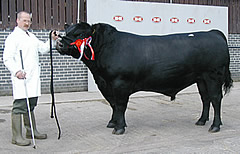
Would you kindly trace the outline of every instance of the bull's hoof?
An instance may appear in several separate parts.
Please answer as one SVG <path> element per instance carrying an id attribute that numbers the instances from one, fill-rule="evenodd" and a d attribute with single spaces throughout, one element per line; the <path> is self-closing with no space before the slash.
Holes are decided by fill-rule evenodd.
<path id="1" fill-rule="evenodd" d="M 111 122 L 109 122 L 107 126 L 107 128 L 115 128 L 116 124 Z"/>
<path id="2" fill-rule="evenodd" d="M 218 126 L 211 126 L 208 131 L 211 133 L 215 133 L 220 131 L 220 126 L 216 127 Z"/>
<path id="3" fill-rule="evenodd" d="M 200 121 L 198 121 L 194 124 L 200 126 L 204 126 L 206 122 Z"/>
<path id="4" fill-rule="evenodd" d="M 125 128 L 119 129 L 118 130 L 114 128 L 112 132 L 112 134 L 119 135 L 120 135 L 124 134 L 125 130 Z"/>

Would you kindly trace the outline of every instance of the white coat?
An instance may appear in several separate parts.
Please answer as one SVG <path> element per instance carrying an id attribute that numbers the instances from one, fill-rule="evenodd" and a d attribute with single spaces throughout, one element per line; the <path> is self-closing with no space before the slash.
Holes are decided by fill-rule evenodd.
<path id="1" fill-rule="evenodd" d="M 5 42 L 5 46 L 3 56 L 4 63 L 5 65 L 11 73 L 12 84 L 13 88 L 13 95 L 14 99 L 17 99 L 26 98 L 26 96 L 31 97 L 37 97 L 41 95 L 40 74 L 40 68 L 39 57 L 38 52 L 43 53 L 47 53 L 50 49 L 49 44 L 49 40 L 45 43 L 41 41 L 33 34 L 29 32 L 28 31 L 28 36 L 26 32 L 18 27 L 15 27 L 14 31 L 8 36 Z M 24 70 L 26 73 L 26 82 L 28 94 L 26 95 L 24 87 L 24 81 L 23 79 L 19 79 L 15 76 L 18 71 L 23 69 L 22 68 L 20 54 L 20 50 L 22 50 L 22 56 L 23 60 Z M 52 43 L 55 44 L 55 41 Z"/>

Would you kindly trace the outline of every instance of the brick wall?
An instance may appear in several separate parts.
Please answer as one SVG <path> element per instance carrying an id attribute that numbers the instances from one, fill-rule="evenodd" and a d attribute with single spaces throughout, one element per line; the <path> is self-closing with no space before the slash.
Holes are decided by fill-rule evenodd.
<path id="1" fill-rule="evenodd" d="M 240 34 L 229 34 L 228 38 L 228 42 L 230 55 L 230 69 L 232 74 L 232 78 L 236 81 L 240 81 Z"/>
<path id="2" fill-rule="evenodd" d="M 59 54 L 55 49 L 53 53 L 54 71 L 54 84 L 55 92 L 64 92 L 83 91 L 87 91 L 87 68 L 81 61 L 79 62 L 75 59 L 74 59 L 69 56 L 63 56 Z M 0 32 L 0 96 L 5 95 L 10 95 L 12 92 L 12 88 L 9 71 L 6 69 L 3 63 L 2 57 L 4 46 L 4 41 L 11 31 L 7 30 Z M 229 42 L 231 62 L 230 67 L 233 79 L 236 81 L 240 81 L 240 34 L 229 34 Z M 48 53 L 44 55 L 40 55 L 41 71 L 41 77 L 42 93 L 49 93 L 50 89 L 50 57 Z M 49 31 L 41 30 L 34 30 L 33 33 L 41 40 L 46 41 L 49 35 Z"/>
<path id="3" fill-rule="evenodd" d="M 53 52 L 54 80 L 54 88 L 55 92 L 63 92 L 82 91 L 86 91 L 87 89 L 87 73 L 88 75 L 87 67 L 81 61 L 79 62 L 75 59 L 69 56 L 63 56 L 59 54 L 55 49 Z M 6 68 L 3 63 L 3 57 L 4 41 L 11 31 L 7 30 L 5 31 L 1 31 L 0 34 L 0 96 L 4 95 L 8 95 L 12 94 L 12 86 L 10 77 L 10 73 Z M 42 93 L 49 93 L 50 91 L 50 54 L 48 53 L 49 54 L 40 55 L 39 60 L 40 58 L 41 68 L 41 79 Z M 45 41 L 48 39 L 49 31 L 43 30 L 35 30 L 33 31 L 32 31 L 40 40 Z"/>

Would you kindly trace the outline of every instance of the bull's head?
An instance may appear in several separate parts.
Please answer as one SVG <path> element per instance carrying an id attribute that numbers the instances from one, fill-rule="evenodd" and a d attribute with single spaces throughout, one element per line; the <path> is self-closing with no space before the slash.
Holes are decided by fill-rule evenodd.
<path id="1" fill-rule="evenodd" d="M 66 36 L 60 36 L 61 40 L 57 41 L 56 49 L 57 49 L 60 54 L 65 55 L 70 55 L 75 58 L 79 58 L 80 57 L 80 53 L 78 48 L 74 43 L 76 40 L 81 39 L 87 38 L 92 34 L 92 30 L 91 26 L 88 23 L 82 22 L 81 23 L 69 26 L 70 25 L 65 25 L 64 28 L 65 28 L 65 32 Z"/>

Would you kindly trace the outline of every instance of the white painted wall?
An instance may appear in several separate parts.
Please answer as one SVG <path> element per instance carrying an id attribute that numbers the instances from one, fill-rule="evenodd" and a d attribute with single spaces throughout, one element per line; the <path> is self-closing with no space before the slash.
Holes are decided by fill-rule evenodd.
<path id="1" fill-rule="evenodd" d="M 214 29 L 218 29 L 222 31 L 228 39 L 228 8 L 226 7 L 209 6 L 203 5 L 190 5 L 162 3 L 142 2 L 123 1 L 115 0 L 87 0 L 87 22 L 91 24 L 100 23 L 106 23 L 110 24 L 115 27 L 119 30 L 143 35 L 163 35 L 175 33 L 188 32 L 207 30 Z M 96 91 L 97 88 L 90 72 L 88 74 L 88 91 Z M 154 22 L 152 21 L 154 17 L 157 17 L 157 21 L 162 20 L 159 22 Z M 137 21 L 141 21 L 139 22 L 134 21 L 134 16 Z M 177 21 L 177 23 L 170 22 L 172 21 Z M 189 23 L 188 21 L 192 21 L 194 23 Z M 115 21 L 119 19 L 122 21 Z"/>

